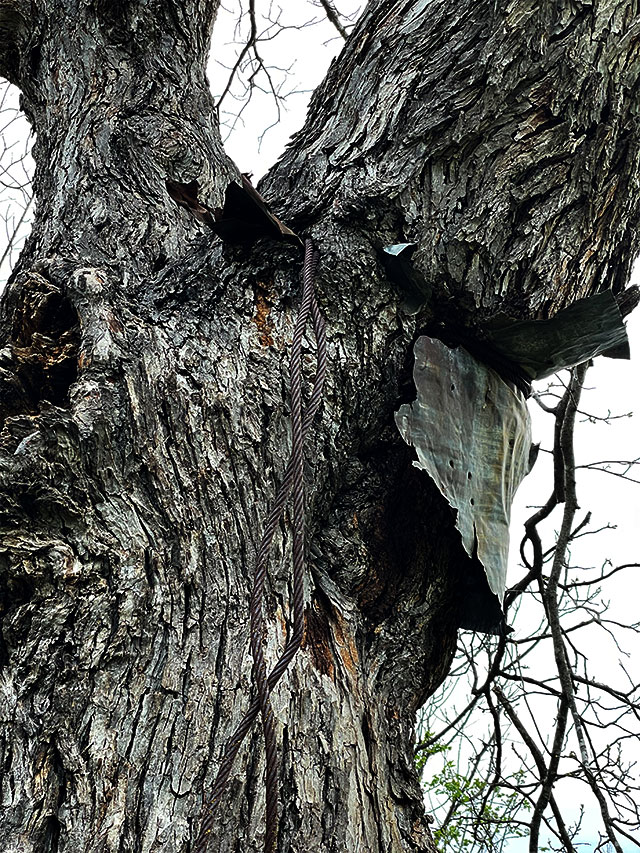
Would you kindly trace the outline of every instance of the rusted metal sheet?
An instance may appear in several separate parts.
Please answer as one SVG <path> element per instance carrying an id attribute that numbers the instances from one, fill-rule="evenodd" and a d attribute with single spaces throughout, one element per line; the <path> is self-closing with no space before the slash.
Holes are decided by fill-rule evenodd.
<path id="1" fill-rule="evenodd" d="M 414 464 L 427 472 L 456 513 L 456 526 L 460 532 L 463 546 L 471 560 L 478 558 L 486 574 L 486 583 L 469 584 L 476 601 L 464 603 L 461 627 L 477 630 L 496 630 L 502 619 L 502 602 L 505 590 L 509 543 L 509 525 L 512 500 L 521 481 L 528 472 L 531 443 L 530 420 L 524 396 L 504 382 L 497 373 L 477 360 L 461 347 L 451 349 L 437 339 L 421 336 L 415 344 L 414 379 L 417 391 L 416 401 L 402 406 L 396 414 L 396 423 L 405 441 L 415 448 L 418 459 Z"/>

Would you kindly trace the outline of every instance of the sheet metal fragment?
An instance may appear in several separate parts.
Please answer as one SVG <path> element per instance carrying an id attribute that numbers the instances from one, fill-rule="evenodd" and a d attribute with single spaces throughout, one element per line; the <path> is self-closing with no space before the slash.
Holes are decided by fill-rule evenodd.
<path id="1" fill-rule="evenodd" d="M 486 582 L 469 584 L 466 593 L 475 599 L 464 603 L 461 627 L 486 631 L 502 622 L 502 602 L 505 590 L 509 543 L 510 510 L 515 491 L 528 471 L 531 443 L 530 420 L 524 396 L 507 385 L 495 371 L 478 361 L 461 347 L 451 349 L 438 340 L 422 335 L 415 344 L 414 380 L 418 391 L 415 402 L 401 406 L 395 417 L 397 425 L 405 441 L 416 449 L 418 460 L 413 464 L 427 472 L 456 513 L 456 526 L 460 532 L 464 549 L 471 559 L 479 559 L 486 574 Z"/>
<path id="2" fill-rule="evenodd" d="M 263 237 L 269 237 L 302 245 L 301 238 L 273 214 L 267 202 L 253 186 L 247 175 L 241 174 L 241 184 L 233 181 L 226 186 L 224 204 L 222 208 L 211 208 L 199 200 L 198 195 L 200 189 L 198 180 L 193 180 L 187 184 L 167 179 L 166 184 L 167 191 L 177 204 L 185 209 L 199 221 L 208 226 L 224 240 L 232 243 L 251 242 Z"/>
<path id="3" fill-rule="evenodd" d="M 561 369 L 574 366 L 600 354 L 629 359 L 629 346 L 625 325 L 615 297 L 609 289 L 593 296 L 577 301 L 548 320 L 516 321 L 506 317 L 496 321 L 493 327 L 485 330 L 487 340 L 500 352 L 521 366 L 532 379 L 541 379 Z"/>
<path id="4" fill-rule="evenodd" d="M 382 260 L 388 278 L 397 286 L 404 296 L 402 306 L 403 310 L 410 314 L 416 313 L 429 299 L 431 294 L 431 287 L 420 273 L 413 266 L 411 259 L 418 245 L 417 243 L 400 243 L 385 246 L 382 253 Z"/>

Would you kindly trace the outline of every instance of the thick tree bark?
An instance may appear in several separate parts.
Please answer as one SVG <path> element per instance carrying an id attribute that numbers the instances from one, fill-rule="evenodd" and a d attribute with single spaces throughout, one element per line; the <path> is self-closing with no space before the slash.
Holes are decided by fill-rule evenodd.
<path id="1" fill-rule="evenodd" d="M 286 379 L 301 260 L 298 248 L 268 241 L 232 247 L 201 229 L 167 194 L 166 181 L 200 181 L 200 198 L 215 208 L 238 171 L 222 151 L 204 71 L 215 0 L 0 2 L 0 28 L 11 35 L 0 54 L 1 71 L 20 85 L 35 132 L 37 213 L 33 233 L 2 302 L 0 475 L 2 630 L 2 848 L 11 851 L 176 851 L 189 849 L 224 743 L 246 709 L 252 685 L 248 645 L 248 596 L 260 529 L 283 473 L 290 441 Z M 373 2 L 314 98 L 305 127 L 264 184 L 264 191 L 295 230 L 312 234 L 321 251 L 320 300 L 329 324 L 329 377 L 321 418 L 308 443 L 309 603 L 304 648 L 272 697 L 282 743 L 280 850 L 432 851 L 412 758 L 414 711 L 445 677 L 455 645 L 460 593 L 469 571 L 448 507 L 424 473 L 416 471 L 392 418 L 400 402 L 410 398 L 411 347 L 417 333 L 447 325 L 472 328 L 501 308 L 524 317 L 538 316 L 605 286 L 621 289 L 638 244 L 637 4 L 633 2 L 582 4 L 398 2 Z M 263 749 L 258 726 L 242 752 L 211 843 L 211 851 L 260 850 L 264 828 Z M 407 239 L 417 241 L 416 266 L 432 288 L 432 299 L 416 316 L 406 316 L 379 260 L 380 247 Z M 274 549 L 267 600 L 267 655 L 275 662 L 288 632 L 290 535 L 284 523 Z"/>

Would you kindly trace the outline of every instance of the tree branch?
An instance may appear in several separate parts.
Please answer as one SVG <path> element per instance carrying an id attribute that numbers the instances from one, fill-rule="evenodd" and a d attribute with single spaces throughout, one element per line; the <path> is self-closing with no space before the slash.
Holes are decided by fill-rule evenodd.
<path id="1" fill-rule="evenodd" d="M 346 40 L 348 36 L 348 33 L 342 24 L 338 13 L 332 1 L 333 0 L 318 0 L 324 10 L 328 20 L 330 21 L 339 33 L 342 38 Z"/>
<path id="2" fill-rule="evenodd" d="M 550 779 L 549 770 L 541 752 L 504 693 L 498 685 L 494 685 L 493 690 L 503 708 L 529 750 L 538 768 L 539 778 L 546 781 Z M 575 849 L 569 836 L 560 810 L 553 794 L 551 785 L 549 792 L 549 802 L 552 808 L 557 825 L 559 833 L 568 853 Z"/>

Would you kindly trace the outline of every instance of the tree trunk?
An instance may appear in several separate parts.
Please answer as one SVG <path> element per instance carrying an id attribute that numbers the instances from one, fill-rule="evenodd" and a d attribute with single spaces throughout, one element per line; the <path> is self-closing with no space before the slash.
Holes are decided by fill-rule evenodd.
<path id="1" fill-rule="evenodd" d="M 215 210 L 238 171 L 222 150 L 204 69 L 217 0 L 33 0 L 0 0 L 1 71 L 20 86 L 35 133 L 37 211 L 32 235 L 3 297 L 0 336 L 1 681 L 2 849 L 10 852 L 186 851 L 193 842 L 225 741 L 247 708 L 251 694 L 248 605 L 256 549 L 289 453 L 288 353 L 298 297 L 301 254 L 297 246 L 265 240 L 231 245 L 206 232 L 168 195 L 166 181 L 199 182 L 199 199 Z M 464 557 L 451 511 L 395 429 L 394 411 L 416 395 L 411 383 L 412 345 L 418 333 L 476 328 L 499 311 L 532 319 L 605 287 L 622 288 L 637 248 L 639 135 L 637 116 L 640 31 L 635 3 L 440 2 L 376 0 L 368 9 L 312 101 L 306 125 L 261 189 L 293 230 L 312 235 L 321 253 L 318 294 L 329 329 L 329 370 L 323 408 L 307 444 L 307 539 L 310 556 L 304 647 L 272 696 L 281 746 L 279 851 L 433 851 L 412 758 L 414 712 L 445 676 L 455 647 L 461 597 L 471 565 Z M 211 838 L 212 851 L 260 851 L 264 832 L 263 742 L 257 725 L 243 747 Z M 289 632 L 291 529 L 282 523 L 271 558 L 266 607 L 268 662 L 275 663 Z M 413 316 L 401 311 L 402 296 L 384 274 L 379 250 L 404 240 L 418 243 L 413 267 L 431 289 L 431 299 Z"/>

